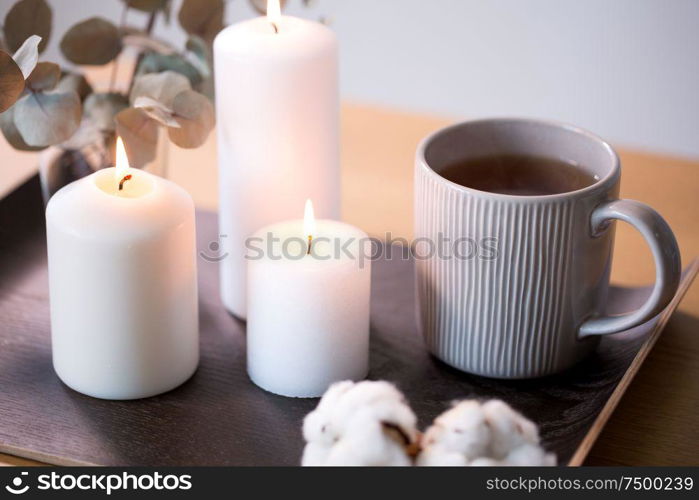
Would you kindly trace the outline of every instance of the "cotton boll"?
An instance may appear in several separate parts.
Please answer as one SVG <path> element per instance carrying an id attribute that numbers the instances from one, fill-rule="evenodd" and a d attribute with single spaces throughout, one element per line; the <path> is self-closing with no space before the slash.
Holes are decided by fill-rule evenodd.
<path id="1" fill-rule="evenodd" d="M 497 459 L 504 459 L 510 451 L 525 443 L 529 443 L 538 445 L 539 441 L 538 431 L 535 425 L 502 401 L 498 400 L 492 400 L 483 404 L 483 409 L 487 423 L 492 432 L 490 447 L 490 456 Z"/>
<path id="2" fill-rule="evenodd" d="M 419 466 L 464 466 L 469 465 L 464 455 L 454 451 L 449 451 L 440 446 L 434 445 L 424 449 L 418 456 L 416 463 Z"/>
<path id="3" fill-rule="evenodd" d="M 505 465 L 518 466 L 552 466 L 556 465 L 555 454 L 546 453 L 540 446 L 531 444 L 523 444 L 510 452 L 504 461 Z"/>
<path id="4" fill-rule="evenodd" d="M 468 461 L 484 455 L 491 440 L 491 431 L 486 421 L 484 412 L 479 402 L 475 401 L 463 401 L 438 417 L 433 424 L 426 432 L 423 438 L 423 446 L 425 450 L 430 450 L 420 462 L 429 462 L 433 465 L 464 465 Z M 461 459 L 457 460 L 454 454 L 460 455 Z"/>
<path id="5" fill-rule="evenodd" d="M 494 400 L 483 403 L 472 400 L 461 402 L 438 417 L 422 438 L 423 449 L 417 458 L 417 465 L 460 465 L 483 466 L 518 465 L 556 465 L 555 455 L 546 453 L 539 445 L 539 437 L 536 425 L 524 417 L 502 401 Z"/>
<path id="6" fill-rule="evenodd" d="M 405 448 L 406 444 L 401 438 L 397 439 L 381 422 L 376 419 L 369 407 L 366 412 L 357 412 L 348 427 L 346 434 L 333 446 L 328 455 L 325 464 L 333 466 L 407 466 L 412 465 L 412 460 L 408 455 Z"/>
<path id="7" fill-rule="evenodd" d="M 333 408 L 340 399 L 350 390 L 356 386 L 354 382 L 348 380 L 335 383 L 330 386 L 321 399 L 317 408 L 322 411 Z"/>
<path id="8" fill-rule="evenodd" d="M 303 430 L 307 444 L 302 461 L 302 465 L 410 465 L 412 460 L 406 451 L 417 442 L 419 434 L 416 427 L 417 419 L 400 391 L 387 382 L 364 381 L 356 384 L 352 382 L 341 382 L 333 385 L 322 398 L 317 408 L 305 418 Z"/>
<path id="9" fill-rule="evenodd" d="M 326 464 L 330 452 L 332 448 L 325 444 L 309 442 L 305 446 L 302 457 L 302 466 L 321 466 Z"/>
<path id="10" fill-rule="evenodd" d="M 496 460 L 489 458 L 477 458 L 472 461 L 466 465 L 472 466 L 489 467 L 500 466 L 504 464 Z"/>
<path id="11" fill-rule="evenodd" d="M 417 436 L 417 419 L 407 403 L 402 393 L 392 384 L 382 381 L 365 381 L 356 384 L 338 399 L 332 410 L 335 421 L 340 425 L 348 425 L 352 420 L 353 413 L 357 411 L 363 411 L 367 408 L 371 408 L 372 413 L 377 420 L 394 423 L 399 426 L 413 441 Z"/>
<path id="12" fill-rule="evenodd" d="M 320 411 L 316 411 L 309 413 L 304 420 L 303 425 L 303 434 L 306 442 L 320 444 L 327 446 L 331 445 L 337 438 L 337 434 L 331 428 L 329 416 Z"/>
<path id="13" fill-rule="evenodd" d="M 353 381 L 343 381 L 333 384 L 324 394 L 315 410 L 307 415 L 304 420 L 303 427 L 303 434 L 306 441 L 310 443 L 315 443 L 322 444 L 329 446 L 339 438 L 337 430 L 333 428 L 332 421 L 333 410 L 340 398 L 355 385 Z"/>

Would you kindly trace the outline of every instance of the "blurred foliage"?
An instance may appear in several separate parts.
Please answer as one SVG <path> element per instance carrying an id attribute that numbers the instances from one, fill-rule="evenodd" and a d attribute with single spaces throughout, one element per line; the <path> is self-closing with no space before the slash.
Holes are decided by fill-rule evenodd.
<path id="1" fill-rule="evenodd" d="M 153 36 L 153 29 L 159 19 L 170 23 L 172 0 L 113 0 L 122 3 L 125 10 L 119 25 L 101 17 L 94 17 L 78 22 L 65 32 L 60 41 L 60 49 L 65 59 L 76 65 L 113 65 L 113 76 L 124 49 L 128 47 L 138 52 L 137 62 L 126 93 L 114 92 L 112 82 L 108 91 L 98 93 L 79 70 L 65 70 L 53 62 L 38 61 L 51 36 L 53 13 L 46 0 L 17 0 L 6 14 L 0 35 L 0 129 L 9 143 L 18 150 L 33 151 L 56 145 L 70 151 L 88 147 L 101 149 L 105 158 L 111 158 L 116 134 L 122 135 L 132 167 L 142 167 L 155 158 L 159 127 L 165 127 L 171 141 L 183 148 L 196 148 L 203 144 L 214 126 L 213 87 L 212 42 L 224 25 L 226 0 L 183 0 L 176 17 L 182 29 L 189 35 L 185 47 L 179 48 Z M 147 22 L 144 28 L 125 24 L 129 9 L 146 14 Z M 265 13 L 266 0 L 248 0 L 259 13 Z"/>

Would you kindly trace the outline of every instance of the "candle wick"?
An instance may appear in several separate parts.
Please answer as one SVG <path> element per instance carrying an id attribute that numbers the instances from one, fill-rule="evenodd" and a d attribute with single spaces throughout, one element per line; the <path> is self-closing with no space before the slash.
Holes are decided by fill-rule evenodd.
<path id="1" fill-rule="evenodd" d="M 274 30 L 274 33 L 277 34 L 279 33 L 279 30 L 277 24 L 273 22 L 271 22 L 271 24 Z"/>
<path id="2" fill-rule="evenodd" d="M 310 255 L 311 253 L 312 235 L 309 235 L 308 238 L 308 244 L 307 251 L 307 255 Z"/>
<path id="3" fill-rule="evenodd" d="M 125 176 L 124 176 L 119 183 L 118 190 L 121 191 L 123 190 L 124 184 L 124 183 L 132 178 L 132 175 L 130 174 Z"/>

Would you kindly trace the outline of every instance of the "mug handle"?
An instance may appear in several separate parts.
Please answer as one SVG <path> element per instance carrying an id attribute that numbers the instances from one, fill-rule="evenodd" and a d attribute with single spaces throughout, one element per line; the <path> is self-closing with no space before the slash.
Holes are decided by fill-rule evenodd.
<path id="1" fill-rule="evenodd" d="M 608 202 L 596 207 L 591 216 L 591 225 L 593 237 L 600 235 L 609 225 L 611 220 L 619 220 L 627 222 L 637 229 L 645 239 L 653 255 L 656 271 L 656 280 L 651 295 L 641 307 L 632 312 L 620 315 L 595 317 L 587 320 L 579 327 L 579 337 L 616 333 L 636 326 L 650 319 L 667 306 L 678 288 L 681 276 L 680 253 L 676 239 L 668 224 L 654 209 L 638 201 L 622 199 Z"/>

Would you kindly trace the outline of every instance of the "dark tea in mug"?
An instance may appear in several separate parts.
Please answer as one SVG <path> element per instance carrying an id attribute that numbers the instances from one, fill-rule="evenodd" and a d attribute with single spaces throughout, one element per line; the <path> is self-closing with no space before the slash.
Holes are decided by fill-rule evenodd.
<path id="1" fill-rule="evenodd" d="M 525 196 L 551 195 L 580 190 L 595 183 L 598 179 L 586 170 L 571 162 L 559 159 L 525 155 L 502 154 L 468 159 L 444 167 L 439 173 L 448 180 L 466 187 L 492 193 Z"/>

